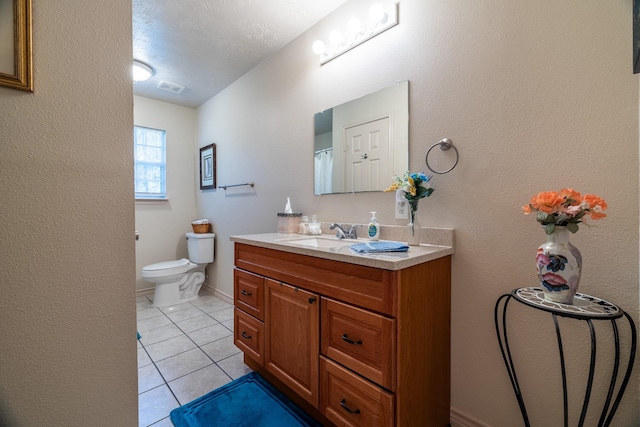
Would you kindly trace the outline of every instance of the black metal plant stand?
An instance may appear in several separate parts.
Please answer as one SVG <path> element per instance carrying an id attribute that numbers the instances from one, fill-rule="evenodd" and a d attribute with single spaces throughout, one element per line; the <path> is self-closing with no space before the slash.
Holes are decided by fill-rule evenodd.
<path id="1" fill-rule="evenodd" d="M 495 305 L 495 323 L 498 340 L 506 368 L 526 427 L 530 427 L 529 421 L 522 393 L 517 377 L 509 346 L 507 331 L 507 306 L 512 299 L 529 307 L 551 313 L 555 327 L 558 344 L 562 376 L 562 381 L 564 404 L 564 426 L 568 427 L 568 401 L 567 382 L 562 341 L 557 316 L 584 320 L 588 325 L 591 338 L 591 354 L 589 372 L 585 396 L 578 426 L 582 427 L 585 421 L 593 384 L 595 368 L 596 344 L 596 337 L 593 321 L 610 321 L 614 337 L 615 357 L 609 389 L 603 407 L 598 426 L 609 426 L 614 416 L 629 381 L 635 357 L 637 340 L 636 327 L 631 317 L 616 305 L 592 296 L 577 293 L 573 305 L 569 305 L 551 302 L 544 299 L 543 289 L 539 288 L 528 287 L 514 289 L 511 293 L 500 296 Z M 617 320 L 627 318 L 631 331 L 631 348 L 625 374 L 617 394 L 614 399 L 614 391 L 620 367 L 620 343 Z"/>

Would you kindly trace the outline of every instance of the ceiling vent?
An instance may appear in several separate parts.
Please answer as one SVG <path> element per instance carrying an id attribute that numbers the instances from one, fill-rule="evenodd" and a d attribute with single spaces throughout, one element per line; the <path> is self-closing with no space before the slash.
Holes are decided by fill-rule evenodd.
<path id="1" fill-rule="evenodd" d="M 179 94 L 186 88 L 183 86 L 181 86 L 177 84 L 165 81 L 161 81 L 156 87 L 160 89 L 174 94 Z"/>

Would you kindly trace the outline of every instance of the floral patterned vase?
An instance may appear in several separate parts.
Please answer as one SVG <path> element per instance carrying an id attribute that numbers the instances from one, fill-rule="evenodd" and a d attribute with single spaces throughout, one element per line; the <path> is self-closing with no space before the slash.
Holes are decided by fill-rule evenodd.
<path id="1" fill-rule="evenodd" d="M 413 246 L 419 246 L 421 238 L 421 227 L 418 221 L 417 216 L 418 204 L 418 200 L 408 200 L 409 204 L 410 222 L 407 226 L 407 241 L 408 245 Z"/>
<path id="2" fill-rule="evenodd" d="M 566 304 L 573 304 L 573 300 L 579 285 L 581 275 L 582 259 L 580 251 L 569 242 L 570 232 L 563 226 L 556 226 L 555 232 L 547 236 L 547 241 L 538 248 L 536 260 L 538 275 L 546 300 Z"/>

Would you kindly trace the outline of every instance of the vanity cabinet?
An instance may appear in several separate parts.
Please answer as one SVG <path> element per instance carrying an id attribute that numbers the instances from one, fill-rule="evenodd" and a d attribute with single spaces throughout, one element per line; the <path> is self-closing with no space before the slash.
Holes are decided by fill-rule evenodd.
<path id="1" fill-rule="evenodd" d="M 235 242 L 234 296 L 235 302 L 234 342 L 245 353 L 245 363 L 265 376 L 290 397 L 326 425 L 379 427 L 444 426 L 449 424 L 450 392 L 450 254 L 396 271 Z"/>

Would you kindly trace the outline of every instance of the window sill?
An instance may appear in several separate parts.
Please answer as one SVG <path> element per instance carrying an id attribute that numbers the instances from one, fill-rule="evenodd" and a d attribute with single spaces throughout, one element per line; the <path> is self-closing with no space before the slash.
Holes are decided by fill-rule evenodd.
<path id="1" fill-rule="evenodd" d="M 136 198 L 135 201 L 136 204 L 145 204 L 149 203 L 150 204 L 154 204 L 160 202 L 168 202 L 170 198 Z"/>

